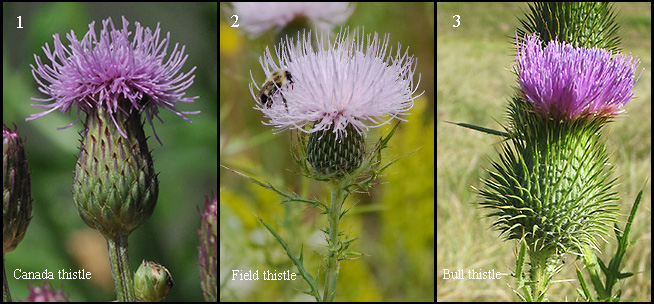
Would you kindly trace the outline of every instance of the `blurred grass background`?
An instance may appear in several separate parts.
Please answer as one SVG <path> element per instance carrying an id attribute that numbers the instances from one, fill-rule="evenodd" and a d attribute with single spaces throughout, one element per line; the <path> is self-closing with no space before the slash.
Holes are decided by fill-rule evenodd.
<path id="1" fill-rule="evenodd" d="M 366 33 L 390 34 L 389 46 L 396 50 L 398 42 L 418 59 L 415 80 L 422 74 L 418 92 L 426 91 L 416 102 L 407 123 L 402 123 L 390 143 L 385 162 L 411 153 L 389 168 L 368 193 L 357 193 L 349 196 L 346 206 L 351 208 L 341 221 L 341 229 L 353 237 L 360 237 L 349 248 L 366 254 L 361 259 L 342 262 L 336 293 L 336 301 L 434 301 L 434 144 L 433 104 L 434 63 L 433 3 L 359 3 L 346 25 L 351 29 L 364 26 Z M 295 281 L 263 281 L 263 270 L 298 272 L 277 242 L 258 220 L 257 215 L 285 238 L 296 255 L 304 247 L 304 264 L 316 279 L 324 281 L 324 238 L 319 229 L 326 225 L 326 218 L 316 209 L 308 209 L 300 203 L 282 205 L 280 197 L 271 191 L 262 188 L 221 167 L 220 231 L 221 301 L 314 301 L 311 297 L 301 293 L 309 287 L 299 276 Z M 273 51 L 274 33 L 267 33 L 258 37 L 251 37 L 231 27 L 235 20 L 229 18 L 229 5 L 221 4 L 220 102 L 221 108 L 221 165 L 246 173 L 283 189 L 290 189 L 304 197 L 325 200 L 329 195 L 324 183 L 309 181 L 299 175 L 297 167 L 290 156 L 289 131 L 273 134 L 271 126 L 263 126 L 261 112 L 254 110 L 254 100 L 248 88 L 251 73 L 259 85 L 266 79 L 258 60 L 267 45 Z M 232 270 L 259 271 L 260 281 L 232 281 Z M 368 137 L 373 141 L 382 134 L 377 131 Z"/>
<path id="2" fill-rule="evenodd" d="M 62 288 L 72 301 L 108 301 L 116 299 L 107 260 L 106 243 L 99 233 L 87 227 L 78 215 L 72 199 L 72 176 L 79 144 L 80 122 L 65 130 L 56 130 L 75 121 L 75 109 L 71 116 L 56 112 L 26 123 L 25 118 L 43 110 L 30 106 L 30 97 L 42 97 L 32 76 L 29 65 L 34 63 L 33 53 L 48 61 L 41 49 L 47 42 L 52 48 L 53 34 L 59 33 L 63 44 L 69 44 L 65 36 L 73 28 L 79 40 L 88 30 L 88 24 L 95 20 L 96 34 L 103 28 L 101 20 L 111 17 L 118 28 L 122 29 L 121 16 L 125 16 L 130 23 L 129 30 L 133 32 L 135 20 L 154 30 L 159 22 L 163 34 L 170 32 L 173 44 L 169 45 L 168 54 L 173 50 L 175 42 L 186 46 L 187 61 L 184 67 L 185 72 L 196 66 L 194 84 L 186 91 L 189 96 L 201 96 L 194 104 L 182 104 L 179 109 L 187 111 L 201 110 L 202 114 L 189 116 L 193 123 L 188 123 L 166 110 L 159 112 L 164 123 L 154 120 L 155 127 L 164 147 L 155 140 L 151 128 L 147 125 L 144 132 L 151 137 L 148 145 L 152 151 L 160 183 L 158 205 L 150 219 L 129 237 L 129 251 L 132 271 L 136 270 L 142 259 L 157 261 L 167 267 L 173 275 L 175 286 L 165 301 L 202 301 L 197 255 L 199 219 L 197 208 L 204 206 L 205 196 L 217 191 L 217 9 L 216 3 L 3 3 L 3 124 L 17 124 L 20 134 L 25 140 L 31 174 L 34 215 L 25 237 L 16 250 L 6 255 L 6 267 L 13 298 L 23 300 L 28 292 L 27 284 L 42 286 L 42 280 L 17 280 L 13 278 L 14 269 L 35 272 L 51 271 L 55 273 L 55 280 L 46 280 L 56 288 Z M 91 280 L 58 280 L 57 270 L 77 271 L 83 269 L 92 273 Z M 21 16 L 22 28 L 17 28 L 17 16 Z"/>
<path id="3" fill-rule="evenodd" d="M 480 187 L 480 178 L 487 176 L 482 168 L 488 168 L 492 159 L 496 159 L 500 138 L 446 123 L 445 121 L 464 122 L 500 130 L 500 123 L 505 123 L 505 108 L 516 84 L 515 75 L 504 69 L 512 69 L 514 58 L 511 40 L 522 16 L 528 8 L 527 3 L 437 3 L 437 10 L 437 187 L 437 301 L 518 301 L 509 286 L 515 287 L 516 280 L 507 275 L 497 280 L 444 280 L 444 269 L 454 270 L 463 269 L 465 274 L 471 269 L 484 271 L 493 270 L 508 274 L 515 269 L 515 243 L 502 241 L 498 236 L 498 232 L 489 228 L 494 219 L 484 218 L 485 212 L 477 208 L 478 198 L 471 186 Z M 616 3 L 616 8 L 623 52 L 630 52 L 642 61 L 639 70 L 645 68 L 636 87 L 635 97 L 626 107 L 626 115 L 621 115 L 605 129 L 617 177 L 620 183 L 617 190 L 621 197 L 621 228 L 638 192 L 644 187 L 644 196 L 631 233 L 631 239 L 637 242 L 625 255 L 624 270 L 636 274 L 615 286 L 623 290 L 622 299 L 629 301 L 651 301 L 651 3 Z M 563 272 L 554 279 L 574 281 L 553 284 L 548 294 L 551 301 L 574 301 L 579 299 L 574 289 L 578 287 L 573 256 L 568 256 Z M 608 244 L 601 242 L 602 258 L 606 263 L 615 252 L 615 238 L 613 234 Z M 460 15 L 461 25 L 457 28 L 451 27 L 456 23 L 452 15 Z"/>

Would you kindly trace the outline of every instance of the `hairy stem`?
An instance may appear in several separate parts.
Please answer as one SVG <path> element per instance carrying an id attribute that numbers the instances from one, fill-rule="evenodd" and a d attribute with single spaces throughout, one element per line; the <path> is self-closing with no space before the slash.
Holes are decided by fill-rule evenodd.
<path id="1" fill-rule="evenodd" d="M 108 238 L 108 245 L 110 260 L 117 298 L 121 302 L 133 302 L 136 300 L 133 287 L 132 275 L 130 270 L 127 247 L 128 247 L 127 236 L 119 236 L 112 240 Z"/>
<path id="2" fill-rule="evenodd" d="M 339 225 L 343 196 L 343 191 L 342 184 L 336 181 L 330 182 L 331 188 L 331 205 L 329 209 L 329 248 L 326 273 L 325 288 L 323 297 L 323 301 L 328 302 L 332 302 L 335 295 L 335 289 L 339 271 L 339 260 L 340 244 L 338 236 L 339 236 Z"/>

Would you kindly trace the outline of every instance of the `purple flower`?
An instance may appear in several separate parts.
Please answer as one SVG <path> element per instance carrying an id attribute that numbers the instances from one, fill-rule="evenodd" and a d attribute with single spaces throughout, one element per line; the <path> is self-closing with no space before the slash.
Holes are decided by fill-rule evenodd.
<path id="1" fill-rule="evenodd" d="M 317 38 L 313 44 L 310 33 L 298 38 L 297 45 L 288 40 L 276 49 L 279 66 L 273 59 L 268 48 L 260 62 L 266 75 L 271 75 L 275 71 L 283 69 L 290 73 L 292 81 L 280 86 L 276 86 L 267 104 L 262 104 L 254 94 L 260 89 L 254 79 L 250 87 L 258 109 L 270 120 L 264 124 L 275 125 L 278 130 L 295 129 L 309 133 L 331 130 L 338 135 L 347 135 L 346 128 L 351 125 L 361 135 L 370 128 L 387 124 L 394 118 L 401 119 L 412 108 L 416 93 L 418 84 L 414 84 L 414 75 L 417 63 L 416 59 L 408 54 L 408 50 L 402 53 L 399 43 L 396 50 L 388 50 L 389 35 L 381 41 L 377 34 L 359 35 L 357 30 L 351 36 L 349 30 L 343 30 L 333 41 Z M 310 130 L 303 129 L 306 124 L 313 126 Z M 316 51 L 314 45 L 319 45 Z"/>
<path id="2" fill-rule="evenodd" d="M 67 296 L 64 294 L 63 289 L 54 290 L 51 285 L 47 282 L 43 282 L 42 287 L 34 286 L 30 284 L 28 286 L 30 292 L 24 302 L 70 302 Z"/>
<path id="3" fill-rule="evenodd" d="M 633 87 L 638 79 L 634 73 L 641 62 L 630 55 L 619 54 L 613 54 L 609 51 L 595 47 L 591 49 L 579 48 L 556 40 L 550 41 L 544 49 L 538 35 L 526 35 L 524 39 L 517 38 L 517 46 L 516 69 L 521 95 L 532 104 L 537 112 L 543 115 L 557 119 L 574 120 L 580 117 L 591 116 L 611 117 L 624 111 L 623 107 L 634 95 Z"/>
<path id="4" fill-rule="evenodd" d="M 134 33 L 127 30 L 129 23 L 123 16 L 123 30 L 115 28 L 111 18 L 103 20 L 103 28 L 97 38 L 94 26 L 95 22 L 89 23 L 89 30 L 79 42 L 73 30 L 66 36 L 70 43 L 67 48 L 61 41 L 58 34 L 54 35 L 54 51 L 46 44 L 43 49 L 50 63 L 43 63 L 40 57 L 35 55 L 36 66 L 31 65 L 33 75 L 39 85 L 39 90 L 50 98 L 31 98 L 36 101 L 45 102 L 49 104 L 32 104 L 32 106 L 50 109 L 43 112 L 31 115 L 27 120 L 35 119 L 56 110 L 69 113 L 73 106 L 77 106 L 78 116 L 80 110 L 89 113 L 98 108 L 104 109 L 111 117 L 122 136 L 127 137 L 114 117 L 118 111 L 128 114 L 144 112 L 150 125 L 154 116 L 161 120 L 158 115 L 159 107 L 164 108 L 189 121 L 183 114 L 196 114 L 200 111 L 190 112 L 179 111 L 175 106 L 176 102 L 192 102 L 199 97 L 185 97 L 185 90 L 193 83 L 195 66 L 187 73 L 180 72 L 188 56 L 184 54 L 185 47 L 178 48 L 177 43 L 169 56 L 166 60 L 167 49 L 170 42 L 170 33 L 166 33 L 166 38 L 160 39 L 159 23 L 154 31 L 149 28 L 144 28 L 136 21 Z M 70 127 L 74 122 L 65 127 Z"/>

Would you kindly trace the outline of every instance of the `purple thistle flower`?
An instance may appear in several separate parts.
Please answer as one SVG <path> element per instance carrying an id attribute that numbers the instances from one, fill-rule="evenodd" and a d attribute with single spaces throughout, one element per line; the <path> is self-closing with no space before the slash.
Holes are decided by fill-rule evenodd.
<path id="1" fill-rule="evenodd" d="M 289 39 L 276 49 L 279 66 L 273 59 L 268 48 L 260 61 L 266 75 L 271 75 L 275 71 L 284 69 L 292 75 L 292 83 L 278 87 L 270 98 L 272 102 L 265 106 L 254 94 L 260 89 L 255 80 L 250 85 L 252 95 L 259 106 L 255 108 L 262 111 L 269 120 L 263 124 L 274 125 L 278 130 L 295 129 L 309 133 L 332 130 L 338 136 L 347 135 L 347 126 L 352 126 L 357 133 L 362 134 L 369 129 L 389 123 L 394 118 L 401 119 L 412 108 L 416 93 L 419 82 L 414 85 L 413 79 L 418 60 L 408 54 L 408 48 L 403 54 L 399 44 L 396 50 L 388 50 L 389 38 L 387 34 L 382 41 L 376 32 L 372 35 L 358 34 L 358 30 L 351 36 L 348 29 L 339 33 L 333 43 L 328 39 L 316 37 L 315 44 L 321 46 L 314 50 L 310 33 L 298 38 L 297 46 Z M 313 127 L 307 131 L 303 127 L 310 123 Z"/>
<path id="2" fill-rule="evenodd" d="M 50 283 L 43 281 L 42 287 L 29 285 L 28 286 L 30 292 L 24 302 L 70 302 L 69 298 L 64 294 L 63 289 L 54 290 L 50 284 Z"/>
<path id="3" fill-rule="evenodd" d="M 95 22 L 89 23 L 89 30 L 79 42 L 73 30 L 66 36 L 70 43 L 67 48 L 61 41 L 58 34 L 54 35 L 54 51 L 47 44 L 42 48 L 51 64 L 43 63 L 40 57 L 35 55 L 36 66 L 32 65 L 32 73 L 39 86 L 39 90 L 50 98 L 31 98 L 36 101 L 49 102 L 49 104 L 32 104 L 32 106 L 50 109 L 43 112 L 31 115 L 27 120 L 31 120 L 45 115 L 53 111 L 69 112 L 73 106 L 77 106 L 79 115 L 80 110 L 88 114 L 98 108 L 105 110 L 111 117 L 122 136 L 127 137 L 114 117 L 119 111 L 128 114 L 145 112 L 148 121 L 154 130 L 151 119 L 155 116 L 161 121 L 158 115 L 159 107 L 164 108 L 190 122 L 184 115 L 200 113 L 198 111 L 190 112 L 180 111 L 174 107 L 177 101 L 192 102 L 199 97 L 185 97 L 185 90 L 193 83 L 195 66 L 187 73 L 180 72 L 188 56 L 184 54 L 185 46 L 179 49 L 176 43 L 170 57 L 165 59 L 170 41 L 170 33 L 166 33 L 166 38 L 160 39 L 159 23 L 154 31 L 149 28 L 142 27 L 139 22 L 135 22 L 136 29 L 130 41 L 131 32 L 127 29 L 129 22 L 122 16 L 123 30 L 116 29 L 111 18 L 103 20 L 103 28 L 97 38 L 94 26 Z M 72 126 L 76 121 L 63 128 Z"/>
<path id="4" fill-rule="evenodd" d="M 537 34 L 533 34 L 521 39 L 516 36 L 517 53 L 516 57 L 518 81 L 522 96 L 532 104 L 537 112 L 545 116 L 571 121 L 581 117 L 592 116 L 611 117 L 624 111 L 623 106 L 632 98 L 634 93 L 633 88 L 639 77 L 635 77 L 635 72 L 641 62 L 630 55 L 616 54 L 596 47 L 591 49 L 579 48 L 556 40 L 552 41 L 544 48 Z"/>

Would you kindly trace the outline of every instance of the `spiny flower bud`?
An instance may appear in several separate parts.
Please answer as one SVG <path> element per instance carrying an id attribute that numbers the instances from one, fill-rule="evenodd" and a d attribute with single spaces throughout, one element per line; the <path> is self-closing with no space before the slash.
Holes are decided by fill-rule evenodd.
<path id="1" fill-rule="evenodd" d="M 3 253 L 9 252 L 15 249 L 18 244 L 23 238 L 32 217 L 32 209 L 31 186 L 29 173 L 22 140 L 17 133 L 17 126 L 12 130 L 3 124 Z"/>
<path id="2" fill-rule="evenodd" d="M 204 212 L 200 212 L 201 218 L 201 228 L 198 232 L 200 236 L 199 257 L 201 287 L 206 301 L 213 302 L 217 302 L 217 200 L 214 195 L 213 199 L 207 199 Z"/>
<path id="3" fill-rule="evenodd" d="M 145 134 L 137 112 L 127 115 L 119 111 L 113 114 L 127 137 L 123 137 L 112 121 L 112 117 L 102 107 L 88 114 L 85 129 L 75 170 L 73 190 L 75 204 L 82 219 L 91 227 L 98 230 L 109 240 L 121 235 L 127 235 L 149 218 L 155 207 L 158 195 L 158 180 L 153 168 L 153 161 L 147 146 Z"/>
<path id="4" fill-rule="evenodd" d="M 174 286 L 174 282 L 170 273 L 165 267 L 154 262 L 143 260 L 135 274 L 134 279 L 134 285 L 137 298 L 141 301 L 152 302 L 156 302 L 160 301 L 169 293 L 170 289 Z"/>
<path id="5" fill-rule="evenodd" d="M 308 160 L 315 170 L 322 174 L 333 176 L 338 178 L 343 177 L 344 173 L 351 173 L 360 166 L 363 158 L 365 147 L 364 137 L 356 131 L 352 125 L 348 125 L 343 133 L 339 135 L 331 129 L 310 134 L 307 148 Z"/>

